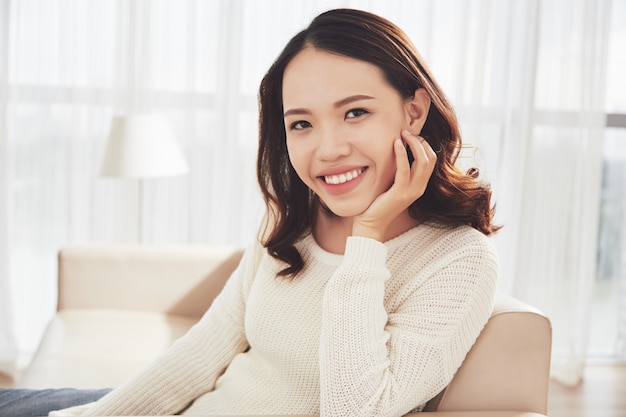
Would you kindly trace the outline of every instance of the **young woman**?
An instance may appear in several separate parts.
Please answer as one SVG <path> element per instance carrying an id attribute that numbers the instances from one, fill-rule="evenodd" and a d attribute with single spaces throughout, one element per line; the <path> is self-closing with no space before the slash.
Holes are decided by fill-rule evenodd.
<path id="1" fill-rule="evenodd" d="M 55 412 L 54 416 L 155 415 L 319 414 L 323 416 L 399 416 L 420 408 L 448 384 L 490 316 L 497 274 L 497 258 L 486 236 L 494 232 L 489 186 L 478 181 L 476 172 L 462 173 L 454 165 L 462 141 L 452 107 L 404 33 L 389 21 L 362 11 L 342 9 L 324 12 L 290 41 L 265 76 L 260 87 L 260 138 L 257 170 L 259 183 L 267 205 L 267 220 L 257 242 L 247 250 L 239 266 L 202 320 L 155 362 L 131 380 L 93 403 Z"/>

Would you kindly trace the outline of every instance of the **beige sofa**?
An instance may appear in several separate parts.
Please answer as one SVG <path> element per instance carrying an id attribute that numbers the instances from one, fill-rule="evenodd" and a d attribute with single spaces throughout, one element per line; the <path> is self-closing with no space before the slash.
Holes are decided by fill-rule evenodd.
<path id="1" fill-rule="evenodd" d="M 82 245 L 63 248 L 59 253 L 58 272 L 59 295 L 57 313 L 50 323 L 30 366 L 17 381 L 16 387 L 45 388 L 64 387 L 89 388 L 115 387 L 151 361 L 192 326 L 208 307 L 240 259 L 242 251 L 228 247 L 192 246 L 157 247 L 144 245 L 121 246 Z M 548 378 L 551 343 L 551 329 L 549 320 L 539 312 L 516 299 L 498 293 L 494 313 L 448 388 L 429 403 L 426 411 L 438 412 L 440 417 L 499 416 L 504 417 L 541 416 L 547 413 Z"/>

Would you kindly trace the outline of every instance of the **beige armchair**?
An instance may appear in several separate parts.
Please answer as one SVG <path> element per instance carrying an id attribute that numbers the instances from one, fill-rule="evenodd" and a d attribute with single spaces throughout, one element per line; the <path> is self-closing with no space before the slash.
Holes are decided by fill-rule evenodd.
<path id="1" fill-rule="evenodd" d="M 46 388 L 63 387 L 92 388 L 115 387 L 151 361 L 193 325 L 208 307 L 240 259 L 241 251 L 235 248 L 198 246 L 157 247 L 144 245 L 124 246 L 81 245 L 63 248 L 59 253 L 58 293 L 58 310 L 48 327 L 30 366 L 17 381 L 16 386 L 26 388 Z M 548 380 L 551 345 L 551 329 L 549 320 L 538 311 L 520 301 L 499 293 L 492 316 L 449 386 L 428 404 L 425 411 L 437 412 L 440 417 L 508 417 L 541 416 L 547 413 Z"/>
<path id="2" fill-rule="evenodd" d="M 451 382 L 445 390 L 429 402 L 426 411 L 447 412 L 439 416 L 472 416 L 469 411 L 478 412 L 477 415 L 486 416 L 485 411 L 499 411 L 493 415 L 504 416 L 547 415 L 548 387 L 551 347 L 551 326 L 549 320 L 537 310 L 518 300 L 502 294 L 497 294 L 495 306 L 491 317 Z M 509 410 L 513 413 L 501 413 Z"/>

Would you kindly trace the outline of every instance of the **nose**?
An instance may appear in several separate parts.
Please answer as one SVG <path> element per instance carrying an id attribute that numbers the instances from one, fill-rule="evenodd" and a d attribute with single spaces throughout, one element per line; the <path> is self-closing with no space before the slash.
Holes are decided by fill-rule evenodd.
<path id="1" fill-rule="evenodd" d="M 328 127 L 321 130 L 317 141 L 317 155 L 320 160 L 327 161 L 333 161 L 338 160 L 350 154 L 351 150 L 351 144 L 344 132 L 339 129 L 331 127 Z"/>

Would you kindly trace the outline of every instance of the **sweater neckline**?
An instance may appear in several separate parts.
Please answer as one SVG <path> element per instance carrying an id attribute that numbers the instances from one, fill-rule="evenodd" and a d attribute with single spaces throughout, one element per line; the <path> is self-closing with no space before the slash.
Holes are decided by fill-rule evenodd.
<path id="1" fill-rule="evenodd" d="M 344 259 L 344 254 L 338 254 L 327 251 L 320 246 L 315 239 L 312 233 L 310 233 L 305 236 L 301 242 L 305 248 L 308 248 L 312 256 L 325 263 L 338 265 Z M 418 225 L 387 241 L 383 242 L 389 253 L 395 250 L 396 248 L 404 246 L 414 239 L 427 226 L 425 222 Z"/>

